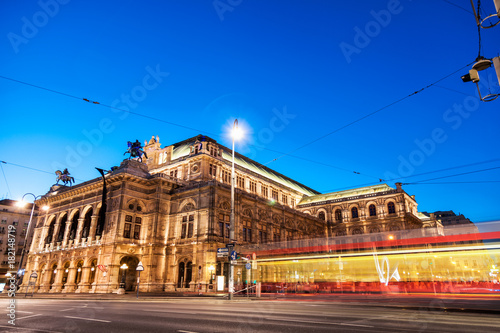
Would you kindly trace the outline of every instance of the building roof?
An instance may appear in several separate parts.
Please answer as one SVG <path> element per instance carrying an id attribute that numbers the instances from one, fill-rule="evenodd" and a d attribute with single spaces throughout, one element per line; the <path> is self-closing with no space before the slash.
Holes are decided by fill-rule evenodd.
<path id="1" fill-rule="evenodd" d="M 333 200 L 338 200 L 351 198 L 355 199 L 360 196 L 366 196 L 372 194 L 380 194 L 384 192 L 396 190 L 386 184 L 378 184 L 376 185 L 370 186 L 352 189 L 334 192 L 312 196 L 304 198 L 300 201 L 299 205 L 303 205 L 316 203 L 328 201 Z"/>
<path id="2" fill-rule="evenodd" d="M 236 165 L 254 172 L 264 177 L 272 180 L 282 185 L 293 189 L 308 196 L 316 195 L 320 193 L 296 181 L 273 170 L 245 156 L 235 152 L 235 165 Z M 232 150 L 220 144 L 215 140 L 209 137 L 201 135 L 199 135 L 174 144 L 173 145 L 172 160 L 184 157 L 189 155 L 191 147 L 196 141 L 206 141 L 215 143 L 222 148 L 222 158 L 228 162 L 232 162 Z"/>

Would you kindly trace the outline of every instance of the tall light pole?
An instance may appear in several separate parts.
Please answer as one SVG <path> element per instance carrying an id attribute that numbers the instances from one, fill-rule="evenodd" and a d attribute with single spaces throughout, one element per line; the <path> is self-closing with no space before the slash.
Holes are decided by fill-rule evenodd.
<path id="1" fill-rule="evenodd" d="M 239 120 L 235 119 L 233 124 L 232 135 L 232 157 L 231 180 L 231 201 L 230 224 L 230 232 L 229 239 L 230 243 L 234 245 L 236 243 L 235 234 L 235 209 L 234 198 L 235 176 L 234 166 L 235 146 L 235 139 L 239 139 L 241 137 L 241 133 L 238 127 L 238 121 Z M 233 299 L 234 287 L 234 266 L 230 257 L 229 270 L 229 283 L 228 290 L 229 292 L 228 299 L 231 300 Z M 232 249 L 234 250 L 234 246 Z"/>
<path id="2" fill-rule="evenodd" d="M 37 199 L 42 197 L 42 195 L 37 196 L 32 193 L 27 193 L 25 194 L 24 194 L 21 200 L 21 201 L 16 202 L 18 207 L 23 207 L 27 204 L 24 200 L 24 199 L 26 195 L 32 195 L 34 198 L 34 202 L 33 202 L 29 220 L 28 225 L 26 232 L 22 250 L 20 261 L 19 263 L 17 275 L 18 279 L 23 275 L 21 271 L 25 253 L 26 252 L 26 248 L 28 237 L 30 231 L 32 220 L 33 215 L 36 204 L 35 203 Z M 48 210 L 49 208 L 48 206 L 44 205 L 41 210 Z"/>

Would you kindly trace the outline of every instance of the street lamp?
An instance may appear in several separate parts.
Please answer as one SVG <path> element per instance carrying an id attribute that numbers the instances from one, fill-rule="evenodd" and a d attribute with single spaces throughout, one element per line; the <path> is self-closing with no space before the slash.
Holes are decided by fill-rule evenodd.
<path id="1" fill-rule="evenodd" d="M 22 250 L 20 261 L 19 263 L 17 275 L 18 279 L 25 274 L 21 271 L 24 257 L 26 250 L 26 246 L 31 225 L 33 215 L 36 204 L 37 199 L 42 197 L 42 195 L 36 196 L 32 193 L 27 193 L 25 194 L 24 194 L 21 200 L 15 204 L 19 207 L 25 207 L 27 203 L 24 200 L 25 196 L 28 195 L 32 195 L 34 198 L 34 202 L 33 202 L 29 220 L 28 225 L 26 232 Z M 45 205 L 40 208 L 45 211 L 49 210 L 49 206 Z"/>
<path id="2" fill-rule="evenodd" d="M 120 269 L 123 270 L 122 275 L 120 286 L 120 289 L 123 289 L 123 293 L 125 290 L 125 283 L 126 271 L 128 268 L 128 267 L 125 262 L 121 267 L 120 265 Z"/>
<path id="3" fill-rule="evenodd" d="M 230 235 L 229 239 L 230 243 L 234 245 L 236 243 L 235 234 L 235 222 L 234 209 L 235 211 L 234 202 L 234 198 L 235 176 L 234 166 L 235 146 L 235 139 L 237 140 L 241 138 L 242 134 L 238 126 L 238 121 L 239 120 L 235 119 L 233 124 L 232 135 L 232 158 L 231 181 L 231 202 L 230 225 Z M 230 258 L 229 273 L 229 292 L 228 299 L 231 300 L 233 299 L 234 285 L 234 267 Z"/>

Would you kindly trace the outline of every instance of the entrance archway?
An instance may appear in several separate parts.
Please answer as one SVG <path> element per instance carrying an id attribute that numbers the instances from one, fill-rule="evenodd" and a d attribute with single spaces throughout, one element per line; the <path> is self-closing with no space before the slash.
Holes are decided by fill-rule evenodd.
<path id="1" fill-rule="evenodd" d="M 125 291 L 135 291 L 137 283 L 137 273 L 136 269 L 139 262 L 138 258 L 130 256 L 125 256 L 120 261 L 120 268 L 124 263 L 129 267 L 125 271 L 120 269 L 118 277 L 118 283 L 122 283 L 122 278 L 125 277 Z"/>

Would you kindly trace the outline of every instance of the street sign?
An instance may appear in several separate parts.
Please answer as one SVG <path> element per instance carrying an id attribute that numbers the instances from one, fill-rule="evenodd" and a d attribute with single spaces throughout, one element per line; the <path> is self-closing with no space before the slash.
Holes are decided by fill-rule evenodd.
<path id="1" fill-rule="evenodd" d="M 217 257 L 224 257 L 229 255 L 229 251 L 228 248 L 218 248 L 217 251 Z"/>
<path id="2" fill-rule="evenodd" d="M 226 248 L 229 248 L 227 249 L 232 250 L 233 247 L 234 249 L 235 244 L 233 243 L 228 243 L 227 245 L 226 243 Z"/>
<path id="3" fill-rule="evenodd" d="M 249 270 L 251 269 L 252 265 L 249 263 L 248 262 L 245 266 L 246 269 Z"/>
<path id="4" fill-rule="evenodd" d="M 233 261 L 237 259 L 237 252 L 235 251 L 231 251 L 230 257 Z"/>
<path id="5" fill-rule="evenodd" d="M 136 271 L 144 271 L 144 268 L 142 262 L 139 262 L 138 267 L 137 265 Z"/>
<path id="6" fill-rule="evenodd" d="M 252 269 L 257 269 L 257 262 L 258 261 L 254 260 L 252 262 Z"/>

